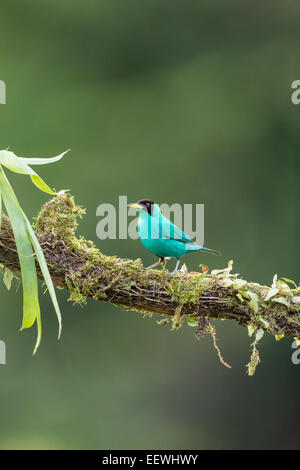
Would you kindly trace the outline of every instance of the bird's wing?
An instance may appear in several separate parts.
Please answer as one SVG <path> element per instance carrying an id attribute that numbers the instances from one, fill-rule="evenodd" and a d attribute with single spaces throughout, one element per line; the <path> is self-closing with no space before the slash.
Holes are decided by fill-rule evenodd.
<path id="1" fill-rule="evenodd" d="M 168 219 L 160 213 L 160 224 L 162 236 L 164 238 L 174 239 L 180 241 L 184 243 L 190 243 L 194 241 L 186 234 L 175 225 Z"/>

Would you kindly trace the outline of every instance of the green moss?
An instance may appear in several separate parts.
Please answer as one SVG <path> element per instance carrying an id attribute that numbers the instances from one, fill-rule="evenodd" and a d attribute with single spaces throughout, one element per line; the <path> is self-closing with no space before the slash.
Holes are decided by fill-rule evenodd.
<path id="1" fill-rule="evenodd" d="M 66 277 L 66 283 L 70 293 L 70 296 L 68 300 L 78 304 L 82 305 L 86 304 L 86 297 L 81 293 L 81 289 L 79 289 L 78 284 L 77 286 L 69 276 L 67 279 Z"/>
<path id="2" fill-rule="evenodd" d="M 35 220 L 34 226 L 36 231 L 41 235 L 48 233 L 52 233 L 59 239 L 64 241 L 64 242 L 72 245 L 74 249 L 85 248 L 89 248 L 92 246 L 92 242 L 87 241 L 82 238 L 78 239 L 74 236 L 78 225 L 77 218 L 81 218 L 85 213 L 85 209 L 75 204 L 73 197 L 66 192 L 62 192 L 45 204 L 43 206 Z"/>
<path id="3" fill-rule="evenodd" d="M 173 317 L 172 315 L 172 325 L 171 330 L 178 329 L 182 326 L 183 320 L 183 319 L 181 316 L 182 306 L 184 305 L 180 304 L 176 307 Z"/>
<path id="4" fill-rule="evenodd" d="M 213 281 L 211 276 L 199 273 L 194 274 L 190 274 L 188 278 L 183 276 L 176 276 L 175 278 L 171 279 L 167 289 L 168 294 L 172 297 L 172 299 L 182 305 L 189 304 L 193 304 L 197 303 L 201 294 L 209 292 L 210 288 L 213 288 Z"/>
<path id="5" fill-rule="evenodd" d="M 247 372 L 249 376 L 253 376 L 256 370 L 256 368 L 260 361 L 260 358 L 258 349 L 255 347 L 254 346 L 251 356 L 250 361 L 247 365 Z"/>

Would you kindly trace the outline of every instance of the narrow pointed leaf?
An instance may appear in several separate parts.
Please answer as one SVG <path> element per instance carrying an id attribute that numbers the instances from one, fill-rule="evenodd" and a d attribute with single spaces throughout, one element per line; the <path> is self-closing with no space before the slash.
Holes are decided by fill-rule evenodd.
<path id="1" fill-rule="evenodd" d="M 0 164 L 6 167 L 10 170 L 16 173 L 23 174 L 34 174 L 35 172 L 28 166 L 26 162 L 25 162 L 18 157 L 12 152 L 7 150 L 1 150 L 0 153 Z"/>
<path id="2" fill-rule="evenodd" d="M 37 315 L 37 340 L 34 349 L 33 354 L 34 356 L 40 344 L 42 335 L 42 328 L 41 319 L 40 310 Z"/>
<path id="3" fill-rule="evenodd" d="M 61 154 L 56 157 L 45 159 L 37 159 L 21 158 L 16 156 L 13 152 L 6 150 L 0 150 L 0 164 L 6 167 L 12 171 L 17 173 L 22 174 L 30 175 L 32 182 L 41 190 L 49 194 L 54 195 L 55 193 L 43 180 L 29 165 L 28 163 L 35 165 L 46 164 L 58 161 L 67 153 L 65 152 Z"/>
<path id="4" fill-rule="evenodd" d="M 43 252 L 34 232 L 29 221 L 23 212 L 24 220 L 26 221 L 27 227 L 28 232 L 33 246 L 46 284 L 54 306 L 57 315 L 59 326 L 59 332 L 58 337 L 60 338 L 62 326 L 62 321 L 61 314 L 56 295 L 55 290 L 48 268 Z"/>
<path id="5" fill-rule="evenodd" d="M 24 158 L 20 157 L 18 158 L 29 165 L 41 165 L 53 163 L 58 161 L 63 158 L 63 156 L 69 152 L 70 150 L 70 149 L 55 157 L 47 158 Z"/>
<path id="6" fill-rule="evenodd" d="M 287 278 L 282 278 L 285 282 L 293 284 L 296 289 L 297 287 L 297 285 L 294 281 Z"/>
<path id="7" fill-rule="evenodd" d="M 21 208 L 15 195 L 6 177 L 2 167 L 0 167 L 0 186 L 5 206 L 12 225 L 16 243 L 21 269 L 23 292 L 23 320 L 21 329 L 27 328 L 31 327 L 39 314 L 38 287 L 35 262 L 31 243 Z"/>
<path id="8" fill-rule="evenodd" d="M 32 181 L 40 190 L 52 195 L 53 195 L 57 194 L 43 181 L 43 179 L 36 174 L 32 175 L 30 175 Z"/>

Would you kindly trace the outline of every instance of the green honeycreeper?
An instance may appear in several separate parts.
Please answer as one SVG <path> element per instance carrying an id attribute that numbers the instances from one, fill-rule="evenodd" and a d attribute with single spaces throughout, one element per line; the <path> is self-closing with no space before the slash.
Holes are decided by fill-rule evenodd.
<path id="1" fill-rule="evenodd" d="M 163 262 L 165 258 L 176 258 L 177 262 L 174 271 L 167 276 L 172 277 L 177 274 L 181 257 L 188 253 L 200 251 L 208 252 L 219 255 L 220 253 L 214 250 L 197 245 L 193 240 L 169 220 L 163 216 L 157 204 L 149 199 L 142 199 L 135 203 L 127 206 L 137 208 L 139 212 L 138 229 L 140 239 L 145 248 L 159 257 L 159 261 L 144 269 L 149 269 L 154 268 Z"/>

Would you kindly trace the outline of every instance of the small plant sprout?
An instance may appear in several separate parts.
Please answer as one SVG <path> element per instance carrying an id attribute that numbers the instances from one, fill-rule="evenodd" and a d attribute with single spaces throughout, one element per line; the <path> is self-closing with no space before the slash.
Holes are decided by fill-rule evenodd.
<path id="1" fill-rule="evenodd" d="M 53 158 L 21 158 L 16 156 L 13 152 L 6 150 L 0 150 L 0 229 L 1 227 L 1 218 L 2 200 L 5 207 L 12 226 L 18 253 L 21 269 L 21 274 L 23 289 L 23 319 L 21 329 L 30 328 L 37 321 L 37 340 L 33 353 L 34 355 L 40 343 L 42 331 L 40 309 L 38 295 L 38 284 L 34 253 L 38 262 L 54 306 L 58 320 L 59 326 L 59 332 L 58 337 L 60 337 L 62 324 L 61 315 L 52 280 L 50 276 L 43 252 L 30 223 L 22 209 L 14 192 L 4 172 L 3 166 L 18 174 L 29 175 L 32 181 L 40 190 L 52 195 L 56 194 L 31 167 L 31 165 L 40 165 L 52 163 L 59 161 L 67 152 L 65 152 Z"/>

